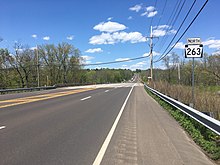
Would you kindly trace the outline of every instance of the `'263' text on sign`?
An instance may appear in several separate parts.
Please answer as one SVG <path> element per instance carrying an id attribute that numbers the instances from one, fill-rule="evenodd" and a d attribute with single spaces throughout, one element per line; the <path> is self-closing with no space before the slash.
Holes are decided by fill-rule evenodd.
<path id="1" fill-rule="evenodd" d="M 203 45 L 201 44 L 197 44 L 193 45 L 187 44 L 189 45 L 185 45 L 185 57 L 188 58 L 202 58 L 203 52 Z"/>

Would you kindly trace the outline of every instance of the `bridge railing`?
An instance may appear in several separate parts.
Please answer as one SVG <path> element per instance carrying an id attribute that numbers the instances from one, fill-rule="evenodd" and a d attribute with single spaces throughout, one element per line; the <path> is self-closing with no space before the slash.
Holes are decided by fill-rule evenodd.
<path id="1" fill-rule="evenodd" d="M 199 111 L 180 102 L 159 92 L 154 89 L 150 87 L 145 84 L 145 87 L 153 93 L 159 97 L 166 102 L 170 104 L 178 109 L 184 113 L 197 121 L 206 127 L 213 131 L 219 135 L 220 135 L 220 121 L 217 120 L 211 117 L 206 115 Z"/>
<path id="2" fill-rule="evenodd" d="M 50 89 L 54 89 L 57 87 L 55 86 L 46 86 L 44 87 L 38 87 L 26 88 L 22 88 L 8 89 L 2 89 L 0 90 L 0 94 L 4 94 L 9 93 L 17 92 L 32 91 L 46 90 Z"/>

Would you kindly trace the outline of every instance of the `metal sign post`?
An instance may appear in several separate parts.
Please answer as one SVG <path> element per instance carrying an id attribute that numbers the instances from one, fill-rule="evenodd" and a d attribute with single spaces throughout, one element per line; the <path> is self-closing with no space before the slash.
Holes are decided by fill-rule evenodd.
<path id="1" fill-rule="evenodd" d="M 188 37 L 187 42 L 189 44 L 185 45 L 185 58 L 192 58 L 193 62 L 192 60 L 192 103 L 189 105 L 192 107 L 194 107 L 195 102 L 194 91 L 194 76 L 195 60 L 193 59 L 198 58 L 202 58 L 203 52 L 203 44 L 202 46 L 200 38 L 189 38 Z"/>
<path id="2" fill-rule="evenodd" d="M 194 93 L 194 70 L 195 66 L 194 68 L 195 64 L 194 57 L 191 59 L 193 59 L 192 66 L 192 103 L 191 107 L 194 107 L 195 100 Z"/>

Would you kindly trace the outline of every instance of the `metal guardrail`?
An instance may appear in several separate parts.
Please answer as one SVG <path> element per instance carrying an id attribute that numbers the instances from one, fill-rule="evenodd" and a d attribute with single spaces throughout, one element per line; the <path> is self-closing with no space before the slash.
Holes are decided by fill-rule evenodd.
<path id="1" fill-rule="evenodd" d="M 151 88 L 145 84 L 145 87 L 153 93 L 159 97 L 163 100 L 175 107 L 184 113 L 197 121 L 206 127 L 213 131 L 219 135 L 220 135 L 220 121 L 219 121 L 204 114 L 195 109 L 184 104 L 176 100 L 161 93 Z"/>
<path id="2" fill-rule="evenodd" d="M 27 91 L 34 91 L 45 90 L 54 89 L 57 87 L 55 86 L 48 86 L 44 87 L 40 87 L 26 88 L 22 88 L 8 89 L 4 89 L 0 90 L 0 94 L 10 93 L 14 92 Z"/>

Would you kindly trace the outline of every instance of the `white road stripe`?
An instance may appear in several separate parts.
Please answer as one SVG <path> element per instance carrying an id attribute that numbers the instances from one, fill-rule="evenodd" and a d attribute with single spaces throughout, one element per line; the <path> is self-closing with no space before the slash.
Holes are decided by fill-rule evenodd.
<path id="1" fill-rule="evenodd" d="M 109 90 L 104 91 L 107 92 L 109 92 Z"/>
<path id="2" fill-rule="evenodd" d="M 133 85 L 125 101 L 124 102 L 118 115 L 114 122 L 114 124 L 113 124 L 111 129 L 108 134 L 108 135 L 105 140 L 97 156 L 96 157 L 95 162 L 94 160 L 93 165 L 100 165 L 101 162 L 106 151 L 111 139 L 113 135 L 117 125 L 123 112 L 129 98 L 131 94 L 134 87 L 134 85 Z"/>
<path id="3" fill-rule="evenodd" d="M 82 98 L 81 101 L 83 101 L 91 98 L 91 96 L 87 96 L 89 97 Z"/>
<path id="4" fill-rule="evenodd" d="M 1 125 L 0 130 L 6 128 L 6 126 L 2 126 Z"/>

